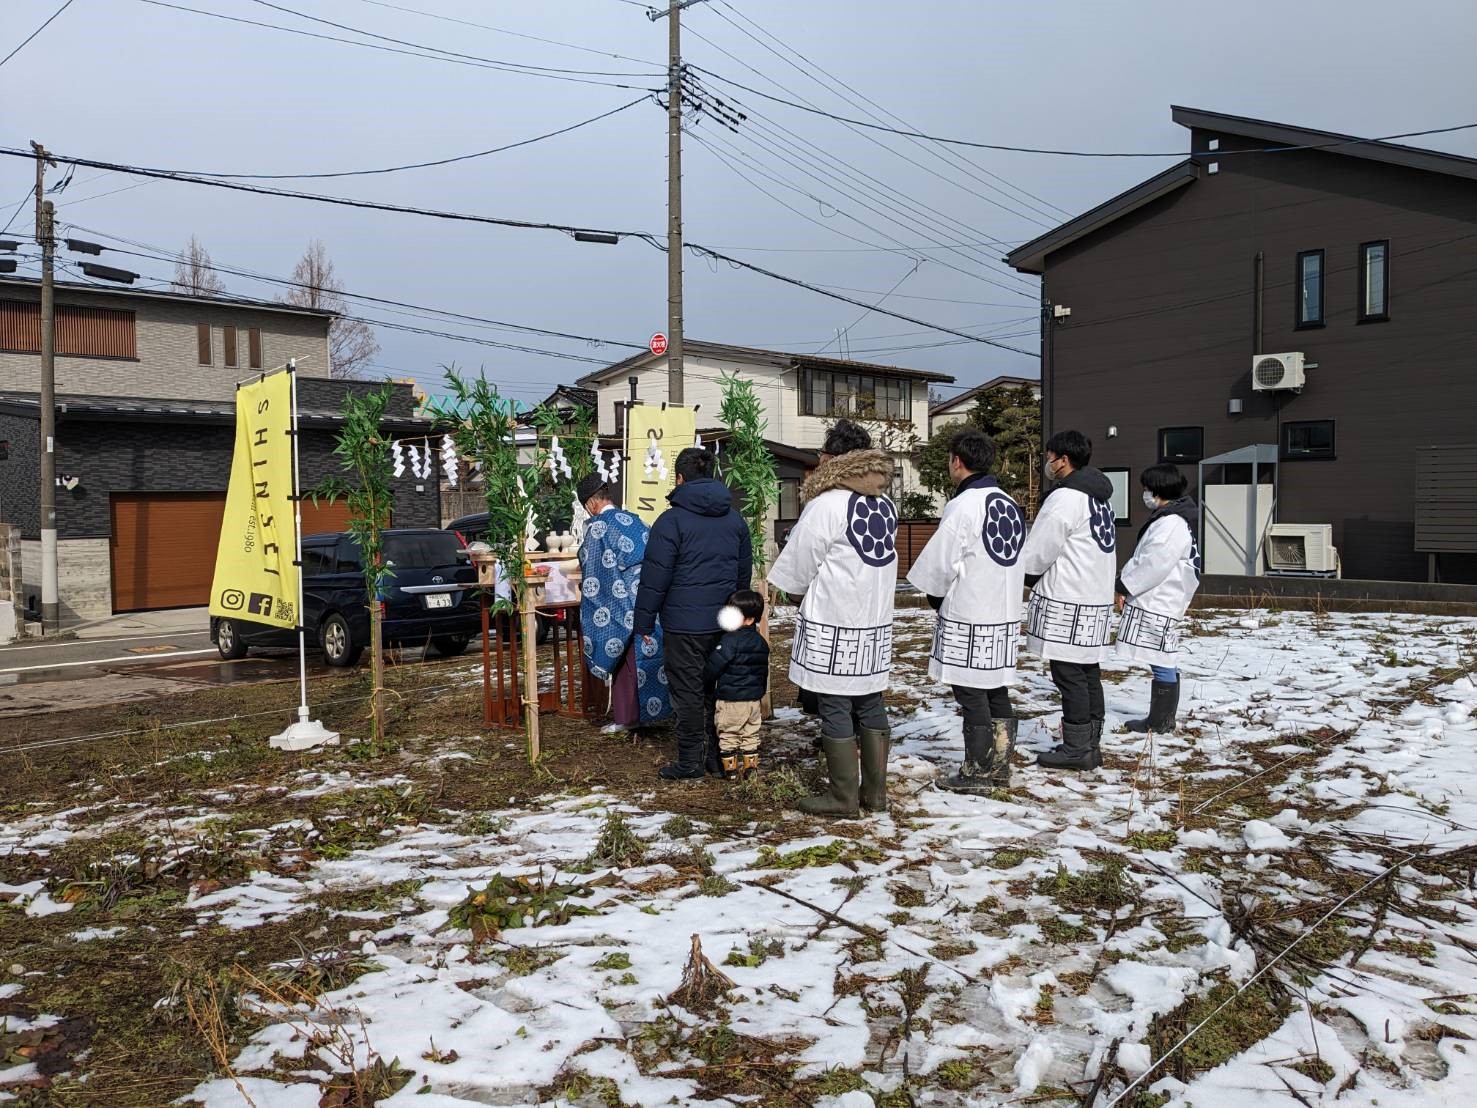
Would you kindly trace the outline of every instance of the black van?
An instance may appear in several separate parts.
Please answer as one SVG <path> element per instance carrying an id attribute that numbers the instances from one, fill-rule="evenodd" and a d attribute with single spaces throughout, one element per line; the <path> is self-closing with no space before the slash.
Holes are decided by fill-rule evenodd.
<path id="1" fill-rule="evenodd" d="M 386 644 L 429 646 L 443 656 L 459 655 L 480 631 L 480 602 L 475 587 L 477 575 L 463 544 L 454 532 L 432 529 L 392 529 L 383 533 L 384 556 L 391 572 L 383 588 L 383 634 Z M 310 641 L 322 649 L 325 662 L 332 666 L 353 666 L 369 643 L 369 612 L 360 547 L 352 533 L 307 535 L 302 541 L 303 623 Z M 250 647 L 289 647 L 297 644 L 296 630 L 269 626 L 234 617 L 211 616 L 211 637 L 222 659 L 242 659 Z"/>

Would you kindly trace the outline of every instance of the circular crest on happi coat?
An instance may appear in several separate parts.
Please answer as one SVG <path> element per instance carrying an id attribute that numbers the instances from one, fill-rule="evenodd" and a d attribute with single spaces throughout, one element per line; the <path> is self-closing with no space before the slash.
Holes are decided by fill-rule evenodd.
<path id="1" fill-rule="evenodd" d="M 854 493 L 850 496 L 847 526 L 847 539 L 865 564 L 876 567 L 886 566 L 896 559 L 897 514 L 891 499 Z"/>
<path id="2" fill-rule="evenodd" d="M 1113 553 L 1116 546 L 1116 522 L 1114 512 L 1110 504 L 1104 501 L 1089 497 L 1090 523 L 1092 536 L 1104 553 Z"/>
<path id="3" fill-rule="evenodd" d="M 1017 504 L 1006 494 L 997 491 L 989 494 L 986 500 L 985 517 L 982 532 L 982 539 L 986 552 L 997 564 L 1008 567 L 1015 564 L 1023 547 L 1026 531 L 1024 518 Z"/>

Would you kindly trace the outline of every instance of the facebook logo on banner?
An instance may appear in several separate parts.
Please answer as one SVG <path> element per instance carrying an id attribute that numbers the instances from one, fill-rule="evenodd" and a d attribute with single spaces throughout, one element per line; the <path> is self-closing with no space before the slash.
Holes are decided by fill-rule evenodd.
<path id="1" fill-rule="evenodd" d="M 270 594 L 251 593 L 248 608 L 251 613 L 267 617 L 272 615 L 274 599 Z"/>

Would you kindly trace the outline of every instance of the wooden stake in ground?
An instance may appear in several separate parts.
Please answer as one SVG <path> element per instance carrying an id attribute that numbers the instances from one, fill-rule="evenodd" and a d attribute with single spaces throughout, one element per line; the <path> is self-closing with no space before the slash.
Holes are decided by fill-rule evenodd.
<path id="1" fill-rule="evenodd" d="M 690 955 L 685 968 L 681 985 L 667 997 L 669 1003 L 678 1005 L 691 1011 L 700 1012 L 709 1008 L 715 1000 L 723 996 L 735 984 L 703 953 L 699 935 L 695 933 L 691 937 Z"/>

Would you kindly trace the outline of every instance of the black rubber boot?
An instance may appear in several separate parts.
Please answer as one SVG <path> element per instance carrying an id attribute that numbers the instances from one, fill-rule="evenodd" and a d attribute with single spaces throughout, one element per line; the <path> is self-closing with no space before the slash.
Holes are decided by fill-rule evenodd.
<path id="1" fill-rule="evenodd" d="M 890 747 L 890 730 L 860 727 L 858 731 L 860 752 L 860 804 L 868 811 L 881 813 L 887 811 L 887 764 Z"/>
<path id="2" fill-rule="evenodd" d="M 1091 722 L 1076 724 L 1063 722 L 1062 727 L 1063 744 L 1038 756 L 1037 764 L 1048 768 L 1066 768 L 1085 771 L 1095 768 L 1092 744 L 1093 726 Z"/>
<path id="3" fill-rule="evenodd" d="M 980 725 L 965 725 L 964 730 L 964 761 L 959 772 L 940 781 L 940 787 L 952 791 L 979 795 L 987 793 L 994 787 L 993 775 L 996 770 L 996 750 L 994 730 L 991 723 Z"/>
<path id="4" fill-rule="evenodd" d="M 1014 718 L 992 720 L 993 753 L 994 757 L 992 777 L 992 785 L 997 788 L 1008 788 L 1011 781 L 1011 765 L 1018 733 L 1019 721 Z"/>
<path id="5" fill-rule="evenodd" d="M 799 800 L 797 806 L 802 811 L 812 815 L 848 818 L 856 818 L 859 814 L 860 793 L 858 746 L 856 738 L 850 736 L 842 738 L 823 737 L 823 747 L 830 783 L 828 790 L 820 795 Z"/>
<path id="6" fill-rule="evenodd" d="M 702 766 L 687 766 L 680 762 L 675 762 L 662 767 L 658 772 L 661 778 L 667 780 L 685 780 L 700 779 L 706 777 L 706 769 Z"/>
<path id="7" fill-rule="evenodd" d="M 1092 729 L 1091 748 L 1093 764 L 1091 768 L 1098 768 L 1102 767 L 1101 741 L 1104 725 L 1104 720 L 1096 719 L 1091 722 Z"/>
<path id="8" fill-rule="evenodd" d="M 1180 682 L 1162 682 L 1155 680 L 1151 686 L 1151 699 L 1149 712 L 1147 718 L 1127 721 L 1124 726 L 1131 732 L 1142 733 L 1170 734 L 1174 731 L 1177 721 L 1177 711 L 1179 696 Z"/>

